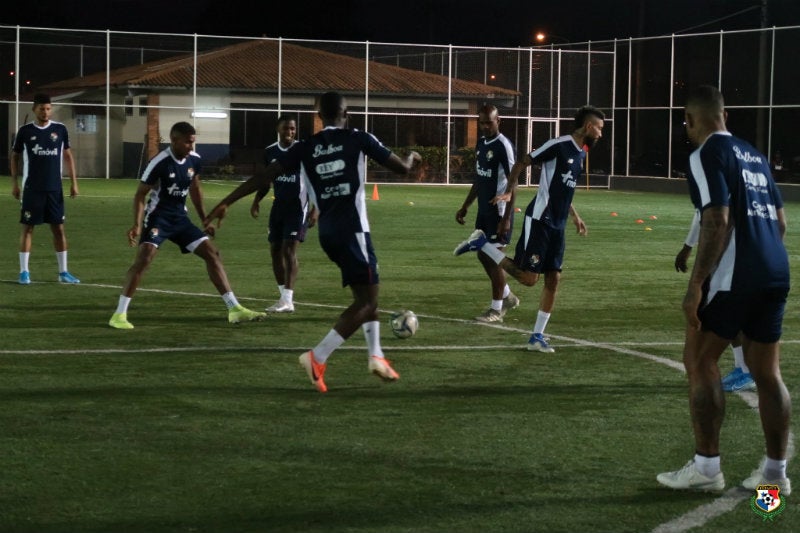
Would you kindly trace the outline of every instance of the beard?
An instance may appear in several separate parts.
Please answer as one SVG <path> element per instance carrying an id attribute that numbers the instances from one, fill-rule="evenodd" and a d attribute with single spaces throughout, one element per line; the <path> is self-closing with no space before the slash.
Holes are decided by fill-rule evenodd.
<path id="1" fill-rule="evenodd" d="M 582 143 L 590 149 L 593 148 L 596 144 L 598 140 L 597 138 L 593 137 L 585 136 Z"/>

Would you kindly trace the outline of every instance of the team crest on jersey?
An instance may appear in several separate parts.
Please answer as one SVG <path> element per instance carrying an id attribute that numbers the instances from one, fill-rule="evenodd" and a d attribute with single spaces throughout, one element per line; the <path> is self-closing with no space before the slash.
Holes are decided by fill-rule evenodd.
<path id="1" fill-rule="evenodd" d="M 56 142 L 58 139 L 59 138 L 58 133 L 54 132 L 53 132 L 51 133 L 50 134 L 50 139 L 52 142 Z"/>
<path id="2" fill-rule="evenodd" d="M 32 215 L 30 211 L 24 211 L 23 215 L 23 219 L 26 220 L 30 220 L 32 217 Z"/>
<path id="3" fill-rule="evenodd" d="M 152 228 L 150 231 L 150 235 L 153 239 L 154 238 L 158 237 L 159 233 L 159 232 L 158 228 Z"/>
<path id="4" fill-rule="evenodd" d="M 777 485 L 765 484 L 763 485 L 758 485 L 755 490 L 755 494 L 751 499 L 751 508 L 754 513 L 762 517 L 763 521 L 772 520 L 777 516 L 782 513 L 785 507 L 785 501 L 780 495 L 780 487 Z"/>
<path id="5" fill-rule="evenodd" d="M 539 264 L 541 260 L 540 256 L 536 254 L 532 255 L 529 261 L 529 262 L 531 266 L 535 266 Z"/>
<path id="6" fill-rule="evenodd" d="M 194 177 L 195 173 L 195 169 L 190 167 L 187 171 L 187 174 L 190 179 Z"/>
<path id="7" fill-rule="evenodd" d="M 488 150 L 486 153 L 486 158 L 489 162 L 490 161 L 493 159 L 494 155 L 492 150 Z"/>

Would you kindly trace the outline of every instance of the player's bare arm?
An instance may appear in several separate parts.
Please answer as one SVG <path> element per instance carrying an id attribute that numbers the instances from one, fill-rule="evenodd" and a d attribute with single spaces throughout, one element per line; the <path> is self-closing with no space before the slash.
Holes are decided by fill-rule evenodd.
<path id="1" fill-rule="evenodd" d="M 140 182 L 134 196 L 133 205 L 133 213 L 134 221 L 132 227 L 128 230 L 127 234 L 129 245 L 131 247 L 135 246 L 141 233 L 144 209 L 147 195 L 150 192 L 151 188 L 147 183 Z"/>
<path id="2" fill-rule="evenodd" d="M 477 196 L 477 187 L 474 182 L 468 193 L 461 208 L 456 212 L 455 219 L 459 224 L 464 225 L 469 206 L 473 203 Z"/>
<path id="3" fill-rule="evenodd" d="M 702 216 L 699 239 L 694 265 L 683 304 L 684 313 L 689 327 L 697 330 L 700 326 L 700 321 L 697 313 L 702 297 L 702 285 L 711 274 L 718 263 L 731 235 L 731 227 L 729 223 L 729 208 L 725 206 L 711 206 L 704 210 Z"/>
<path id="4" fill-rule="evenodd" d="M 20 189 L 18 179 L 18 174 L 19 164 L 21 157 L 19 153 L 12 151 L 10 157 L 10 168 L 12 184 L 12 196 L 19 201 L 20 197 Z"/>
<path id="5" fill-rule="evenodd" d="M 532 161 L 528 153 L 520 160 L 515 162 L 511 169 L 505 193 L 494 197 L 490 202 L 493 206 L 500 202 L 509 202 L 515 200 L 515 194 L 519 181 L 519 177 L 524 169 L 532 164 Z"/>
<path id="6" fill-rule="evenodd" d="M 251 217 L 257 219 L 260 213 L 260 203 L 263 198 L 268 194 L 269 190 L 269 184 L 267 188 L 258 190 L 255 195 L 250 210 Z"/>
<path id="7" fill-rule="evenodd" d="M 570 213 L 573 219 L 573 223 L 575 224 L 578 234 L 582 236 L 587 236 L 588 230 L 583 220 L 575 209 L 574 206 L 570 205 Z"/>
<path id="8" fill-rule="evenodd" d="M 216 228 L 221 225 L 222 219 L 226 216 L 227 208 L 240 199 L 262 189 L 267 189 L 274 179 L 283 172 L 283 167 L 279 162 L 275 161 L 267 166 L 263 174 L 256 174 L 241 184 L 213 208 L 203 220 L 204 227 L 208 227 L 216 220 Z"/>
<path id="9" fill-rule="evenodd" d="M 692 249 L 693 248 L 685 244 L 676 256 L 675 259 L 675 267 L 676 271 L 681 272 L 687 272 L 688 266 L 688 260 L 691 254 Z"/>
<path id="10" fill-rule="evenodd" d="M 404 175 L 410 172 L 417 163 L 423 161 L 419 153 L 415 151 L 410 151 L 407 155 L 401 157 L 394 153 L 390 154 L 389 159 L 385 162 L 384 166 L 395 173 L 400 175 Z"/>
<path id="11" fill-rule="evenodd" d="M 79 195 L 79 191 L 78 186 L 77 177 L 74 159 L 72 155 L 71 149 L 65 149 L 63 152 L 63 157 L 65 162 L 66 162 L 71 182 L 70 193 L 70 197 L 73 198 Z"/>
<path id="12" fill-rule="evenodd" d="M 189 195 L 199 218 L 204 221 L 206 217 L 205 209 L 200 177 L 199 175 L 195 175 L 193 178 L 189 188 Z M 213 225 L 204 225 L 204 232 L 213 237 L 215 231 Z"/>

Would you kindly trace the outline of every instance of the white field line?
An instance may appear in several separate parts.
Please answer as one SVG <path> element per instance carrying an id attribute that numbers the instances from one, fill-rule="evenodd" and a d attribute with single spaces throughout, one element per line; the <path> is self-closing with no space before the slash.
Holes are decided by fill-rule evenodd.
<path id="1" fill-rule="evenodd" d="M 735 487 L 728 490 L 716 499 L 656 527 L 651 533 L 683 533 L 691 529 L 700 527 L 715 518 L 731 511 L 740 503 L 751 497 L 752 493 L 740 487 Z M 682 346 L 683 342 L 653 342 L 641 343 L 631 342 L 617 343 L 595 342 L 563 336 L 550 335 L 551 338 L 559 340 L 558 347 L 577 346 L 597 348 L 632 356 L 655 362 L 684 373 L 685 371 L 682 362 L 623 347 L 626 345 L 641 346 Z M 252 352 L 264 351 L 264 348 L 195 347 L 175 348 L 123 349 L 65 350 L 0 350 L 0 355 L 56 354 L 69 355 L 129 353 L 159 353 L 227 351 Z M 450 350 L 507 350 L 509 345 L 463 346 L 438 346 L 434 345 L 420 346 L 393 346 L 391 351 Z M 149 292 L 197 297 L 220 298 L 217 294 L 141 288 L 138 292 Z M 755 392 L 742 391 L 735 394 L 744 400 L 754 411 L 758 411 L 758 398 Z M 475 325 L 474 320 L 441 317 L 416 313 L 422 318 Z M 518 333 L 530 333 L 527 329 L 495 324 L 479 324 L 483 326 Z M 295 301 L 295 305 L 324 308 L 344 309 L 342 305 L 307 303 L 299 304 Z M 795 452 L 794 435 L 790 432 L 787 460 L 791 460 Z M 268 351 L 304 351 L 306 347 L 269 347 Z M 81 286 L 104 288 L 121 289 L 121 286 L 114 285 L 81 283 Z M 338 350 L 365 350 L 364 345 L 341 346 Z M 240 297 L 239 300 L 264 301 L 262 298 Z M 786 344 L 797 344 L 800 340 L 781 341 Z M 16 280 L 0 280 L 0 282 L 16 282 Z M 390 313 L 390 310 L 380 310 L 381 313 Z"/>

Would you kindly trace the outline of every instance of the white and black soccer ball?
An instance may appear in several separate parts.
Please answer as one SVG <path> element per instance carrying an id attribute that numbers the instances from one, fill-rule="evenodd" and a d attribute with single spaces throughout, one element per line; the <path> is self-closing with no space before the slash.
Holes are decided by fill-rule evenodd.
<path id="1" fill-rule="evenodd" d="M 407 310 L 400 310 L 392 313 L 390 317 L 390 326 L 395 336 L 402 339 L 409 338 L 415 334 L 419 325 L 418 319 L 414 312 Z"/>

